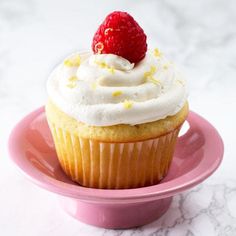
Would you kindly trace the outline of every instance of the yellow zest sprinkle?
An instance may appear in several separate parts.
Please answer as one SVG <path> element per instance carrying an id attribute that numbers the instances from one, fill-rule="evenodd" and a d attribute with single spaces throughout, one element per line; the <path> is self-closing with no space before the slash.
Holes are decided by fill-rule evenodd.
<path id="1" fill-rule="evenodd" d="M 124 108 L 128 109 L 132 108 L 133 104 L 133 102 L 128 100 L 125 100 L 123 103 Z"/>
<path id="2" fill-rule="evenodd" d="M 64 65 L 69 66 L 67 67 L 72 67 L 77 66 L 77 68 L 80 64 L 80 56 L 78 55 L 73 58 L 67 59 L 64 61 Z"/>
<path id="3" fill-rule="evenodd" d="M 105 28 L 104 34 L 107 35 L 108 35 L 109 30 L 111 32 L 114 30 L 111 28 L 107 28 L 106 30 Z"/>
<path id="4" fill-rule="evenodd" d="M 68 79 L 71 83 L 72 82 L 78 81 L 78 78 L 75 76 L 73 76 Z"/>
<path id="5" fill-rule="evenodd" d="M 119 91 L 114 91 L 112 94 L 113 97 L 116 97 L 121 95 L 122 93 L 122 91 L 118 90 Z"/>
<path id="6" fill-rule="evenodd" d="M 144 77 L 147 83 L 147 81 L 149 81 L 157 85 L 162 83 L 158 80 L 154 78 L 154 74 L 155 74 L 157 70 L 156 66 L 151 66 L 150 69 L 150 71 L 144 73 Z"/>
<path id="7" fill-rule="evenodd" d="M 115 74 L 115 70 L 114 67 L 109 66 L 106 62 L 102 61 L 95 61 L 95 62 L 99 67 L 103 69 L 107 69 L 111 74 Z"/>
<path id="8" fill-rule="evenodd" d="M 98 66 L 102 68 L 106 68 L 107 66 L 107 64 L 103 61 L 95 61 L 95 62 Z"/>
<path id="9" fill-rule="evenodd" d="M 162 54 L 158 48 L 155 48 L 153 53 L 155 57 L 161 57 L 162 55 Z"/>
<path id="10" fill-rule="evenodd" d="M 144 75 L 145 80 L 146 79 L 151 76 L 150 72 L 145 72 Z"/>
<path id="11" fill-rule="evenodd" d="M 104 48 L 104 47 L 103 43 L 99 42 L 95 45 L 95 52 L 99 54 L 101 54 L 101 53 Z"/>
<path id="12" fill-rule="evenodd" d="M 185 82 L 183 80 L 177 79 L 177 82 L 184 86 L 185 84 Z"/>
<path id="13" fill-rule="evenodd" d="M 94 82 L 91 84 L 91 87 L 94 91 L 97 87 L 97 84 L 98 83 Z"/>
<path id="14" fill-rule="evenodd" d="M 166 70 L 169 68 L 169 64 L 167 63 L 163 65 L 163 69 Z"/>
<path id="15" fill-rule="evenodd" d="M 150 71 L 151 74 L 153 75 L 157 70 L 156 66 L 151 66 Z"/>
<path id="16" fill-rule="evenodd" d="M 151 66 L 150 69 L 151 70 L 144 73 L 144 78 L 152 77 L 155 73 L 157 69 L 155 66 Z"/>
<path id="17" fill-rule="evenodd" d="M 72 62 L 68 59 L 64 61 L 64 65 L 69 66 L 67 67 L 72 67 L 73 66 Z"/>
<path id="18" fill-rule="evenodd" d="M 108 68 L 108 70 L 111 74 L 115 74 L 115 69 L 113 67 L 109 67 L 111 68 Z"/>
<path id="19" fill-rule="evenodd" d="M 106 68 L 109 66 L 103 61 L 97 61 L 96 59 L 95 63 L 100 67 L 102 68 Z"/>
<path id="20" fill-rule="evenodd" d="M 76 81 L 73 81 L 71 82 L 66 85 L 67 87 L 73 89 L 71 88 L 75 88 L 77 85 Z"/>
<path id="21" fill-rule="evenodd" d="M 153 83 L 157 85 L 159 84 L 160 86 L 161 82 L 160 81 L 152 77 L 153 78 L 149 78 L 148 80 Z"/>

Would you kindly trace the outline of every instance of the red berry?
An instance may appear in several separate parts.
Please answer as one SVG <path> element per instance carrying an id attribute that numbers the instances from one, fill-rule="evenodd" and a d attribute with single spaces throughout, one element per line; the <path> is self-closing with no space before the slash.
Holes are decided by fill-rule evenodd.
<path id="1" fill-rule="evenodd" d="M 145 56 L 147 49 L 146 36 L 143 30 L 134 19 L 132 16 L 125 12 L 115 11 L 107 16 L 104 21 L 99 27 L 93 38 L 92 49 L 94 53 L 111 54 L 115 54 L 125 58 L 131 62 L 136 63 L 142 60 Z"/>

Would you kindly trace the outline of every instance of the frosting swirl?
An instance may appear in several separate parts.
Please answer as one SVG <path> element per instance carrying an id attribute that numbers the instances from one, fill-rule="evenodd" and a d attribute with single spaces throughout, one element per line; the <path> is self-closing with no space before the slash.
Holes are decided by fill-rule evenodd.
<path id="1" fill-rule="evenodd" d="M 157 51 L 153 52 L 149 51 L 143 60 L 134 66 L 127 60 L 121 57 L 111 54 L 100 54 L 92 55 L 88 53 L 74 54 L 70 56 L 60 65 L 53 71 L 48 80 L 47 88 L 50 98 L 62 111 L 76 119 L 89 125 L 100 126 L 107 126 L 119 124 L 128 124 L 132 125 L 155 121 L 175 114 L 182 108 L 186 101 L 187 97 L 185 82 L 175 66 Z"/>

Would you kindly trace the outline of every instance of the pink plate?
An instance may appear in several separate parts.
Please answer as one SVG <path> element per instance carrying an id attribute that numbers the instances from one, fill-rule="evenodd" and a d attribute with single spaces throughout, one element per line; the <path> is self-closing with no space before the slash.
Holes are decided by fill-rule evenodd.
<path id="1" fill-rule="evenodd" d="M 161 183 L 152 186 L 133 189 L 117 190 L 109 190 L 88 188 L 80 186 L 69 179 L 64 173 L 60 167 L 55 150 L 51 135 L 47 124 L 43 107 L 31 113 L 16 125 L 9 138 L 9 150 L 11 158 L 25 175 L 36 184 L 50 191 L 57 193 L 65 211 L 77 219 L 86 223 L 106 228 L 128 228 L 145 224 L 150 222 L 156 219 L 166 212 L 171 202 L 173 196 L 194 186 L 200 183 L 214 172 L 220 164 L 223 157 L 223 143 L 215 128 L 208 122 L 194 112 L 190 112 L 187 121 L 189 125 L 187 132 L 178 139 L 175 153 L 172 164 L 167 176 Z"/>

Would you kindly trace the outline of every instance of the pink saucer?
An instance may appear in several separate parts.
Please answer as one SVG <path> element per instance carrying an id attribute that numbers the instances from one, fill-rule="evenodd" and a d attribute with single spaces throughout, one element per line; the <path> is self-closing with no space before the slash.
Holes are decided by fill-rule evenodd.
<path id="1" fill-rule="evenodd" d="M 194 112 L 190 112 L 187 120 L 190 126 L 187 132 L 183 136 L 179 137 L 175 153 L 171 167 L 167 176 L 161 183 L 153 186 L 133 189 L 121 190 L 108 190 L 87 188 L 78 185 L 70 180 L 64 173 L 60 167 L 55 151 L 52 139 L 47 123 L 43 107 L 31 113 L 16 125 L 9 138 L 9 150 L 11 158 L 25 175 L 36 184 L 50 191 L 57 193 L 63 207 L 65 211 L 77 219 L 91 225 L 107 228 L 128 228 L 143 225 L 157 219 L 167 211 L 174 195 L 193 187 L 203 181 L 215 171 L 222 161 L 223 155 L 223 143 L 221 138 L 214 127 L 208 122 Z"/>

